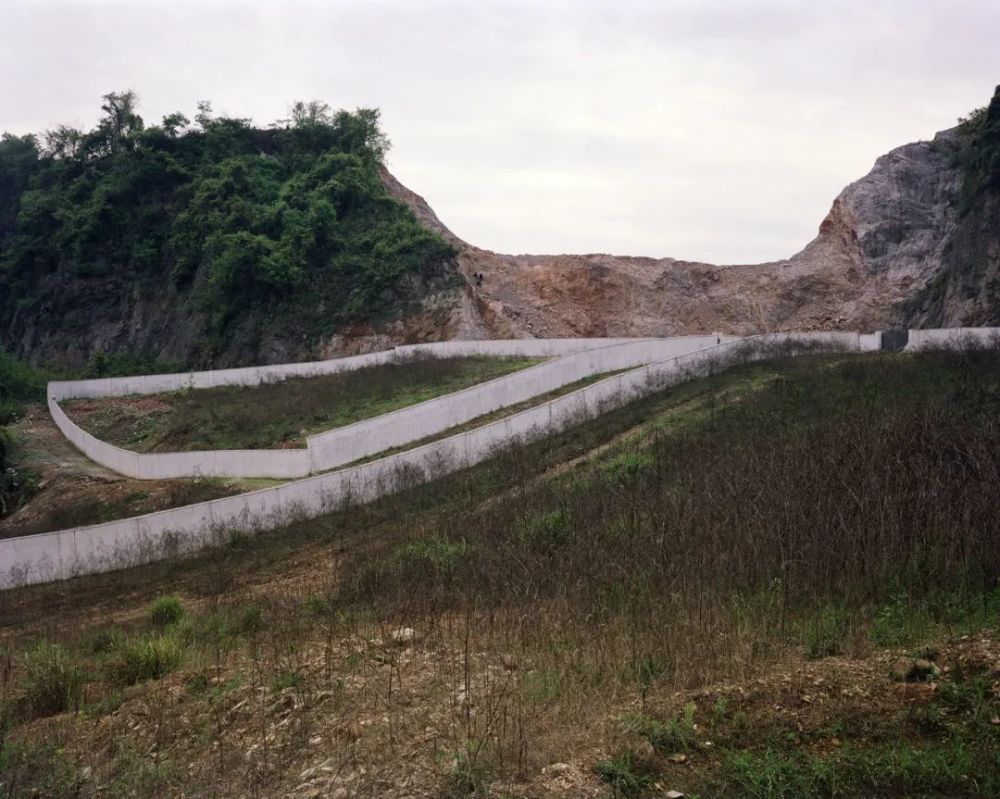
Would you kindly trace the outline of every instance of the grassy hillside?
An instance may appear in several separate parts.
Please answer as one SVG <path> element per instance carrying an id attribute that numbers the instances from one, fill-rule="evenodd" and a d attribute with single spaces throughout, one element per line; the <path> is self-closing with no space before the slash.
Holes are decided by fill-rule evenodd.
<path id="1" fill-rule="evenodd" d="M 179 112 L 154 125 L 147 125 L 138 113 L 134 94 L 106 94 L 98 126 L 87 132 L 63 127 L 41 134 L 0 138 L 0 333 L 29 355 L 84 361 L 92 351 L 132 349 L 142 355 L 202 360 L 235 345 L 234 338 L 272 334 L 305 346 L 352 323 L 392 318 L 406 304 L 420 299 L 426 282 L 448 278 L 451 246 L 419 224 L 407 208 L 388 196 L 378 171 L 388 145 L 374 109 L 332 112 L 322 103 L 296 104 L 291 117 L 261 129 L 245 118 L 214 116 L 203 102 L 193 125 Z M 121 329 L 121 318 L 134 318 L 144 330 Z M 82 345 L 58 339 L 74 335 L 83 337 Z"/>
<path id="2" fill-rule="evenodd" d="M 1000 788 L 1000 706 L 995 668 L 1000 659 L 1000 506 L 1000 353 L 818 356 L 743 366 L 646 398 L 547 440 L 499 453 L 488 463 L 376 503 L 295 525 L 253 541 L 240 536 L 196 561 L 164 563 L 129 572 L 0 595 L 0 644 L 10 655 L 5 692 L 4 785 L 10 795 L 111 795 L 478 796 L 655 796 L 670 788 L 701 797 L 994 796 Z"/>

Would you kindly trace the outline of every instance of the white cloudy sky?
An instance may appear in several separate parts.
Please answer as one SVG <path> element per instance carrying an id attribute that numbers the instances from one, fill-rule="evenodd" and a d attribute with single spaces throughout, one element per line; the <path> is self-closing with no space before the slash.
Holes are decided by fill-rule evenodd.
<path id="1" fill-rule="evenodd" d="M 127 87 L 138 91 L 147 121 L 177 109 L 193 116 L 196 100 L 211 99 L 218 110 L 267 122 L 282 116 L 293 99 L 321 98 L 335 107 L 378 106 L 393 145 L 388 164 L 397 177 L 427 199 L 456 234 L 483 247 L 505 252 L 612 252 L 724 262 L 750 262 L 787 256 L 808 242 L 841 187 L 867 172 L 878 155 L 902 143 L 929 137 L 972 108 L 987 102 L 1000 78 L 1000 3 L 995 0 L 660 0 L 493 2 L 245 0 L 0 0 L 0 129 L 26 133 L 63 123 L 93 124 L 102 93 Z"/>

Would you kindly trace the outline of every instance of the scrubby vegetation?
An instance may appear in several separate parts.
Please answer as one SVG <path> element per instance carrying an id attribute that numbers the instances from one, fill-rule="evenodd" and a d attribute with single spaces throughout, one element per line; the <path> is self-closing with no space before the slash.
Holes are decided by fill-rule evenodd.
<path id="1" fill-rule="evenodd" d="M 586 608 L 600 618 L 660 616 L 678 601 L 677 615 L 687 615 L 686 603 L 713 596 L 772 610 L 787 623 L 798 609 L 823 611 L 822 640 L 840 628 L 829 600 L 853 609 L 901 593 L 968 592 L 971 598 L 995 587 L 1000 573 L 1000 553 L 993 534 L 1000 517 L 988 487 L 999 482 L 1000 400 L 996 353 L 986 351 L 964 355 L 930 354 L 898 360 L 851 358 L 819 367 L 807 359 L 788 363 L 744 402 L 669 428 L 633 452 L 614 455 L 594 475 L 575 475 L 541 484 L 517 503 L 506 503 L 464 524 L 479 533 L 450 586 L 436 585 L 432 571 L 394 577 L 390 559 L 364 552 L 365 562 L 349 569 L 346 594 L 402 609 L 418 596 L 447 596 L 455 601 L 505 604 L 522 596 L 551 597 L 560 608 Z M 669 666 L 679 655 L 676 636 L 665 630 L 661 648 Z M 573 623 L 567 618 L 556 625 L 566 633 Z M 513 574 L 502 566 L 513 561 L 521 565 Z M 699 615 L 723 610 L 701 605 Z"/>
<path id="2" fill-rule="evenodd" d="M 183 364 L 175 362 L 146 358 L 127 351 L 109 353 L 102 351 L 98 351 L 92 354 L 80 378 L 91 378 L 116 377 L 174 373 L 185 371 Z"/>
<path id="3" fill-rule="evenodd" d="M 165 626 L 178 623 L 184 616 L 184 610 L 182 601 L 179 597 L 170 595 L 158 598 L 152 605 L 150 612 L 150 616 L 153 623 L 161 626 Z"/>
<path id="4" fill-rule="evenodd" d="M 349 321 L 380 318 L 392 313 L 409 294 L 403 280 L 438 277 L 454 252 L 448 243 L 419 225 L 407 208 L 389 197 L 379 175 L 389 142 L 380 129 L 378 110 L 336 111 L 321 103 L 295 104 L 290 117 L 263 129 L 244 118 L 213 115 L 209 103 L 201 103 L 193 124 L 181 113 L 170 114 L 157 125 L 147 125 L 139 114 L 134 93 L 105 94 L 100 121 L 90 132 L 62 126 L 39 135 L 4 135 L 0 143 L 0 319 L 22 318 L 43 300 L 53 275 L 99 284 L 102 296 L 148 284 L 193 300 L 213 317 L 215 332 L 224 340 L 229 323 L 258 309 L 295 316 L 298 328 L 310 334 L 330 333 Z"/>
<path id="5" fill-rule="evenodd" d="M 540 359 L 473 357 L 438 358 L 421 356 L 402 358 L 385 364 L 324 376 L 292 379 L 250 387 L 220 387 L 122 399 L 84 400 L 65 403 L 65 409 L 72 419 L 97 438 L 137 451 L 165 451 L 274 448 L 281 446 L 304 446 L 307 436 L 441 396 L 540 362 Z"/>
<path id="6" fill-rule="evenodd" d="M 984 193 L 1000 191 L 1000 86 L 990 105 L 976 109 L 966 117 L 959 120 L 962 141 L 959 158 L 964 175 L 961 198 L 961 209 L 964 214 L 970 212 L 977 202 L 981 202 Z"/>
<path id="7" fill-rule="evenodd" d="M 229 496 L 258 486 L 251 481 L 192 478 L 158 482 L 123 480 L 101 486 L 102 490 L 90 492 L 77 488 L 47 503 L 44 509 L 30 508 L 32 512 L 25 517 L 20 514 L 6 519 L 0 529 L 0 538 L 17 537 L 73 528 L 127 518 Z M 30 482 L 27 493 L 22 495 L 23 500 L 41 498 L 34 495 L 38 485 L 34 472 L 29 468 L 19 467 L 16 472 Z M 11 512 L 17 509 L 17 504 L 11 504 Z"/>
<path id="8" fill-rule="evenodd" d="M 46 375 L 28 364 L 15 358 L 0 348 L 0 425 L 8 424 L 21 415 L 26 403 L 45 401 Z"/>
<path id="9" fill-rule="evenodd" d="M 25 698 L 32 713 L 43 716 L 74 709 L 79 706 L 83 679 L 82 671 L 76 658 L 61 645 L 42 641 L 23 655 L 24 686 Z"/>
<path id="10" fill-rule="evenodd" d="M 62 646 L 84 674 L 80 713 L 60 726 L 35 721 L 12 690 L 4 758 L 23 795 L 37 784 L 56 796 L 91 795 L 98 782 L 78 776 L 85 763 L 126 794 L 307 795 L 312 791 L 362 796 L 655 796 L 673 788 L 689 795 L 742 797 L 933 796 L 989 797 L 1000 789 L 1000 706 L 995 669 L 1000 656 L 1000 510 L 993 498 L 1000 479 L 1000 352 L 902 355 L 817 355 L 745 365 L 648 397 L 550 438 L 499 453 L 491 462 L 386 499 L 254 539 L 240 537 L 198 559 L 79 581 L 69 608 L 60 589 L 41 587 L 2 597 L 4 645 L 19 653 L 45 641 Z M 132 609 L 101 642 L 68 619 L 109 593 Z M 154 624 L 150 604 L 164 586 L 183 601 L 184 617 L 166 626 Z M 154 666 L 124 670 L 123 640 L 165 656 L 130 658 Z M 40 625 L 32 615 L 35 607 L 60 609 L 59 624 Z M 135 751 L 156 752 L 156 772 L 137 768 Z M 898 659 L 925 666 L 894 677 Z M 24 659 L 12 659 L 16 684 Z"/>
<path id="11" fill-rule="evenodd" d="M 32 471 L 16 467 L 14 460 L 16 440 L 13 430 L 8 426 L 22 414 L 27 403 L 45 401 L 45 374 L 14 358 L 0 348 L 0 519 L 14 512 L 30 495 L 35 489 L 36 479 Z"/>

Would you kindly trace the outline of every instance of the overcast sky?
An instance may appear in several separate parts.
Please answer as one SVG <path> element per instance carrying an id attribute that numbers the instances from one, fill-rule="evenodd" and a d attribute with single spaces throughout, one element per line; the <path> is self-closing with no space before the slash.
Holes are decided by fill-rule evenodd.
<path id="1" fill-rule="evenodd" d="M 1000 3 L 996 0 L 826 0 L 723 0 L 583 2 L 420 2 L 416 0 L 353 2 L 179 0 L 0 0 L 0 131 L 33 132 L 62 123 L 93 125 L 103 92 L 134 88 L 148 123 L 175 109 L 194 116 L 196 100 L 210 99 L 217 110 L 267 123 L 283 116 L 292 100 L 319 98 L 337 107 L 377 106 L 393 146 L 387 162 L 398 178 L 429 201 L 443 221 L 465 240 L 507 253 L 604 252 L 741 264 L 790 256 L 812 238 L 839 189 L 869 171 L 876 157 L 897 145 L 931 136 L 989 98 L 1000 79 Z"/>

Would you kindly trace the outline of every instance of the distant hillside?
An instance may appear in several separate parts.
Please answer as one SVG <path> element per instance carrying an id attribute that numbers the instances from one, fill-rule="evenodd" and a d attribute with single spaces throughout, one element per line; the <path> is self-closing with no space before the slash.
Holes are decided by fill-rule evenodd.
<path id="1" fill-rule="evenodd" d="M 39 136 L 4 135 L 0 144 L 0 334 L 9 351 L 77 367 L 96 351 L 129 351 L 151 358 L 197 364 L 292 359 L 318 354 L 324 343 L 346 326 L 388 321 L 419 310 L 422 299 L 435 287 L 453 283 L 453 247 L 419 223 L 405 205 L 391 198 L 381 181 L 382 159 L 388 145 L 374 109 L 331 112 L 323 103 L 296 104 L 290 117 L 263 130 L 240 118 L 213 116 L 209 104 L 200 104 L 194 125 L 178 112 L 149 127 L 138 114 L 134 94 L 106 94 L 98 127 L 86 132 L 62 127 Z"/>
<path id="2" fill-rule="evenodd" d="M 290 118 L 260 130 L 244 119 L 214 116 L 203 103 L 193 125 L 177 113 L 148 128 L 137 114 L 132 94 L 106 95 L 102 121 L 89 133 L 60 128 L 41 137 L 5 135 L 0 145 L 0 345 L 35 362 L 79 367 L 97 352 L 205 366 L 273 362 L 356 352 L 406 341 L 513 336 L 665 336 L 719 331 L 742 334 L 783 330 L 878 329 L 889 327 L 1000 324 L 1000 94 L 957 126 L 879 157 L 869 174 L 847 186 L 835 199 L 814 240 L 788 259 L 758 265 L 727 265 L 614 255 L 501 255 L 468 244 L 449 231 L 424 199 L 395 180 L 381 162 L 387 143 L 374 110 L 331 113 L 323 104 L 297 104 Z"/>

